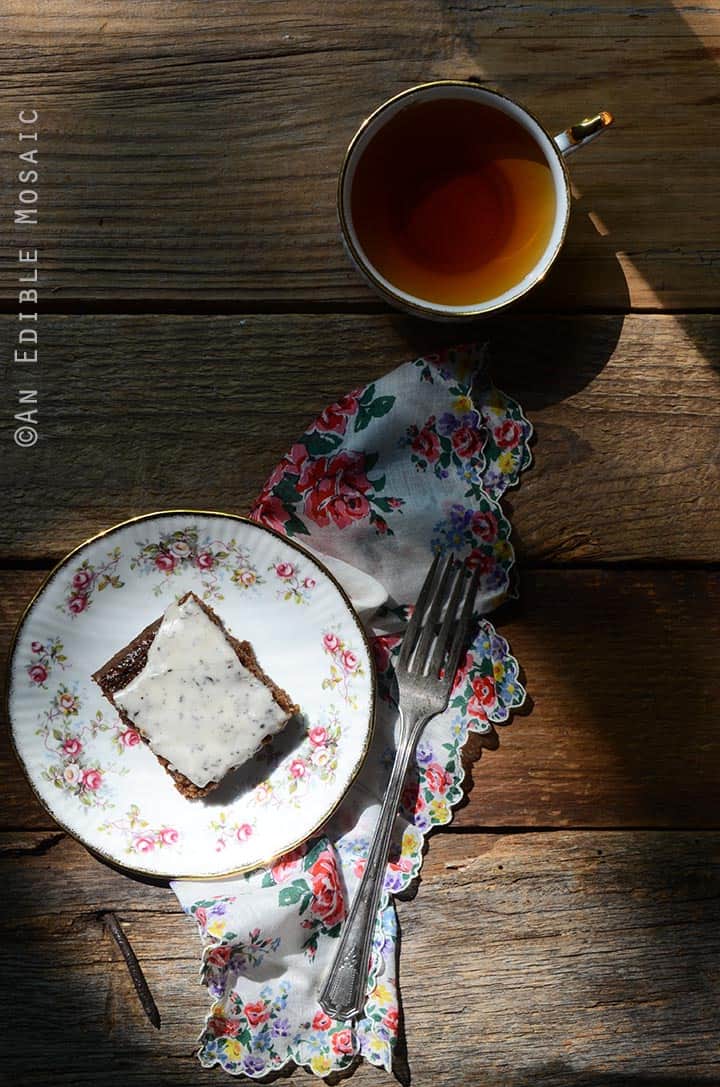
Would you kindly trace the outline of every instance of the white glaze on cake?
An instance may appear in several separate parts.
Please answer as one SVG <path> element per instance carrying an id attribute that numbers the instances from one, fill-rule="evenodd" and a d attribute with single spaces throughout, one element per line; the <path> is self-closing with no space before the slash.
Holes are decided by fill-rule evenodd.
<path id="1" fill-rule="evenodd" d="M 230 769 L 240 765 L 253 755 L 265 738 L 280 730 L 290 715 L 276 703 L 267 686 L 243 666 L 224 634 L 193 598 L 189 597 L 184 603 L 174 603 L 166 611 L 148 652 L 145 667 L 128 685 L 114 694 L 114 701 L 147 737 L 154 752 L 164 758 L 198 787 L 220 780 Z"/>

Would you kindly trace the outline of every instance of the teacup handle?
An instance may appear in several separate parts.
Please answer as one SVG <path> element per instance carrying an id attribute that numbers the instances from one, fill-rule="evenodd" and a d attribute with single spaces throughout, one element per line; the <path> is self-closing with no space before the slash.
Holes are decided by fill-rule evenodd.
<path id="1" fill-rule="evenodd" d="M 615 117 L 608 111 L 602 111 L 592 118 L 586 118 L 577 124 L 556 135 L 554 141 L 560 152 L 565 157 L 573 153 L 593 140 L 603 132 L 613 123 Z"/>

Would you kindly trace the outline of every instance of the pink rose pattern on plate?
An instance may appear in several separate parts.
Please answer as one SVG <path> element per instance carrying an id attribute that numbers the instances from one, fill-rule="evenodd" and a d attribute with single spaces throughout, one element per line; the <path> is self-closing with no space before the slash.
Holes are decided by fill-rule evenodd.
<path id="1" fill-rule="evenodd" d="M 99 592 L 109 587 L 116 589 L 122 588 L 124 583 L 117 574 L 117 569 L 121 559 L 121 551 L 117 546 L 108 553 L 105 561 L 96 565 L 91 564 L 86 558 L 75 571 L 67 587 L 63 603 L 58 605 L 59 610 L 73 618 L 83 614 L 91 607 L 95 592 Z"/>
<path id="2" fill-rule="evenodd" d="M 99 709 L 91 719 L 82 720 L 81 703 L 76 684 L 71 689 L 61 684 L 57 689 L 47 710 L 43 712 L 35 734 L 41 737 L 47 755 L 46 764 L 40 775 L 56 788 L 77 799 L 83 807 L 103 809 L 114 806 L 108 782 L 109 777 L 128 774 L 128 767 L 120 767 L 114 762 L 101 763 L 98 758 L 98 751 L 94 741 L 100 733 L 108 733 L 122 755 L 126 745 L 119 742 L 119 736 L 125 731 L 125 726 L 107 721 Z"/>
<path id="3" fill-rule="evenodd" d="M 44 643 L 36 640 L 32 641 L 31 646 L 32 661 L 27 666 L 27 672 L 30 685 L 39 687 L 47 691 L 47 681 L 56 666 L 64 670 L 67 659 L 63 652 L 63 644 L 59 637 L 46 639 Z"/>
<path id="4" fill-rule="evenodd" d="M 357 709 L 357 702 L 351 687 L 355 678 L 364 674 L 359 654 L 334 631 L 326 631 L 323 636 L 323 650 L 330 658 L 330 675 L 322 681 L 322 688 L 336 691 L 347 705 Z"/>
<path id="5" fill-rule="evenodd" d="M 335 779 L 338 763 L 338 749 L 342 736 L 342 727 L 339 713 L 331 707 L 324 723 L 317 723 L 309 728 L 306 736 L 293 754 L 292 758 L 285 761 L 283 774 L 273 774 L 273 780 L 268 779 L 258 784 L 250 795 L 249 802 L 251 806 L 258 807 L 269 805 L 301 808 L 310 789 L 318 783 L 332 783 Z M 272 757 L 274 750 L 271 743 L 267 756 Z"/>
<path id="6" fill-rule="evenodd" d="M 215 852 L 221 852 L 234 842 L 247 842 L 255 832 L 256 826 L 255 820 L 240 820 L 230 821 L 226 812 L 221 811 L 216 819 L 211 820 L 209 826 L 216 836 L 215 845 Z"/>
<path id="7" fill-rule="evenodd" d="M 280 584 L 276 596 L 286 601 L 292 601 L 299 605 L 308 603 L 317 584 L 315 578 L 295 562 L 285 561 L 272 562 L 268 567 L 268 571 L 274 574 Z"/>
<path id="8" fill-rule="evenodd" d="M 216 540 L 207 535 L 201 537 L 197 525 L 188 526 L 162 535 L 156 540 L 138 541 L 138 550 L 130 562 L 130 569 L 153 575 L 161 575 L 153 588 L 154 595 L 160 596 L 168 579 L 191 570 L 199 574 L 203 588 L 201 597 L 205 600 L 224 600 L 223 581 L 229 575 L 231 583 L 239 589 L 246 591 L 265 581 L 252 562 L 246 549 L 239 545 L 234 538 L 228 541 Z"/>
<path id="9" fill-rule="evenodd" d="M 450 403 L 443 414 L 426 415 L 398 441 L 417 471 L 464 488 L 464 505 L 450 506 L 448 515 L 434 527 L 435 549 L 460 548 L 474 564 L 481 564 L 485 586 L 508 582 L 513 563 L 510 526 L 496 502 L 531 461 L 528 445 L 532 430 L 517 404 L 487 382 L 469 398 L 472 373 L 483 360 L 484 351 L 470 344 L 418 360 L 414 365 L 421 383 L 439 384 Z M 365 1017 L 351 1030 L 334 1022 L 318 1008 L 313 1018 L 301 1022 L 286 1013 L 292 989 L 283 977 L 262 987 L 258 1008 L 243 1018 L 243 976 L 253 978 L 252 966 L 231 979 L 221 970 L 215 981 L 215 1021 L 203 1036 L 200 1062 L 207 1067 L 217 1063 L 231 1072 L 260 1077 L 292 1060 L 322 1076 L 348 1068 L 358 1053 L 389 1070 L 398 1028 L 399 1013 L 395 980 L 397 929 L 392 900 L 381 911 L 375 940 Z M 480 620 L 477 636 L 459 671 L 448 710 L 430 724 L 417 749 L 414 771 L 409 775 L 400 812 L 406 823 L 399 850 L 387 866 L 386 889 L 392 895 L 408 888 L 421 868 L 424 837 L 433 827 L 447 823 L 463 793 L 462 748 L 470 731 L 487 732 L 506 721 L 525 698 L 517 662 L 490 622 Z M 254 508 L 254 517 L 289 535 L 311 532 L 313 508 L 307 509 L 296 482 L 311 475 L 309 465 L 329 456 L 322 435 L 335 435 L 334 455 L 355 431 L 354 423 L 361 401 L 381 400 L 383 414 L 392 413 L 395 397 L 379 396 L 375 385 L 371 392 L 360 390 L 325 410 L 272 474 Z M 353 657 L 342 659 L 347 648 L 333 631 L 326 631 L 323 648 L 332 661 L 330 687 L 349 694 Z M 357 880 L 362 874 L 369 842 L 358 827 L 345 833 L 336 843 L 347 875 Z M 300 866 L 305 859 L 292 854 L 276 863 L 263 879 L 283 888 L 299 886 L 289 894 L 302 902 Z M 387 694 L 399 637 L 385 634 L 373 640 L 382 700 Z M 243 914 L 238 902 L 235 926 Z M 363 417 L 361 430 L 372 421 Z"/>
<path id="10" fill-rule="evenodd" d="M 147 820 L 141 816 L 138 804 L 131 804 L 123 818 L 108 821 L 98 827 L 98 831 L 122 835 L 125 840 L 125 849 L 127 853 L 139 856 L 161 849 L 172 848 L 180 843 L 180 835 L 177 829 L 169 825 L 163 825 L 152 828 Z"/>

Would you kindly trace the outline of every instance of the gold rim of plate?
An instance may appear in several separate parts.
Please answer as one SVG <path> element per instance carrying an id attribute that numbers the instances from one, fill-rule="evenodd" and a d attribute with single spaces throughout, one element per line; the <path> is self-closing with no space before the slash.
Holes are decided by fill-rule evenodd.
<path id="1" fill-rule="evenodd" d="M 181 508 L 152 511 L 120 522 L 86 539 L 70 551 L 48 572 L 24 609 L 15 626 L 10 645 L 6 668 L 5 709 L 13 752 L 37 800 L 64 832 L 77 841 L 93 855 L 124 871 L 140 873 L 160 881 L 179 879 L 191 881 L 209 881 L 237 876 L 268 866 L 312 837 L 336 812 L 356 778 L 367 755 L 374 735 L 377 681 L 376 669 L 372 647 L 346 592 L 335 577 L 319 558 L 292 539 L 243 515 L 219 511 Z M 13 666 L 18 638 L 39 597 L 60 572 L 75 556 L 89 545 L 130 525 L 167 516 L 187 516 L 218 517 L 251 525 L 257 530 L 271 535 L 315 564 L 337 590 L 357 628 L 369 661 L 370 695 L 370 720 L 362 751 L 351 770 L 347 785 L 335 803 L 308 832 L 279 852 L 252 864 L 217 873 L 166 876 L 139 865 L 126 865 L 104 851 L 88 845 L 83 838 L 54 813 L 39 793 L 15 741 L 15 731 L 10 709 L 10 703 L 13 681 Z"/>

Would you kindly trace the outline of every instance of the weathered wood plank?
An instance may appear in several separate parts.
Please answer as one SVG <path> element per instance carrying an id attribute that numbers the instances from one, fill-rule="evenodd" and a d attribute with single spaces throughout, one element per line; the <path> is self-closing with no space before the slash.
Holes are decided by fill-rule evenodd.
<path id="1" fill-rule="evenodd" d="M 498 750 L 486 750 L 472 772 L 473 787 L 467 804 L 455 816 L 460 827 L 545 826 L 651 826 L 718 827 L 717 797 L 720 793 L 720 754 L 716 725 L 720 714 L 720 575 L 701 571 L 530 571 L 523 573 L 521 601 L 497 617 L 498 627 L 508 638 L 523 667 L 534 708 L 501 731 Z M 9 748 L 6 727 L 0 731 L 0 776 L 5 783 L 0 828 L 53 827 L 52 820 L 37 803 Z M 0 573 L 0 636 L 6 645 L 14 621 L 42 574 L 34 571 Z M 469 753 L 478 755 L 478 745 L 472 742 Z"/>
<path id="2" fill-rule="evenodd" d="M 618 128 L 571 164 L 579 201 L 569 242 L 556 272 L 531 300 L 539 307 L 716 307 L 719 283 L 715 205 L 718 152 L 717 70 L 718 4 L 662 3 L 459 3 L 438 5 L 430 0 L 389 0 L 379 8 L 352 0 L 339 12 L 321 0 L 285 0 L 227 5 L 221 1 L 129 4 L 123 0 L 49 0 L 40 6 L 7 0 L 2 11 L 0 125 L 14 143 L 18 110 L 39 110 L 41 222 L 31 233 L 16 231 L 18 242 L 37 241 L 42 249 L 43 291 L 57 302 L 95 300 L 372 300 L 348 265 L 338 240 L 334 204 L 334 183 L 346 144 L 364 116 L 389 95 L 425 79 L 472 76 L 526 103 L 555 132 L 602 106 L 617 112 Z M 9 301 L 17 291 L 12 245 L 0 253 L 0 294 Z M 10 223 L 16 200 L 15 168 L 8 151 L 2 215 Z"/>
<path id="3" fill-rule="evenodd" d="M 678 1082 L 688 1085 L 718 1082 L 717 962 L 720 951 L 720 838 L 716 833 L 555 833 L 513 835 L 441 834 L 432 839 L 417 898 L 398 906 L 403 934 L 401 971 L 409 1065 L 415 1087 L 482 1083 L 492 1087 L 577 1087 L 581 1085 Z M 65 838 L 46 852 L 0 862 L 11 908 L 0 919 L 5 982 L 0 997 L 7 1041 L 3 1061 L 4 1074 L 28 1085 L 96 1084 L 99 1067 L 107 1084 L 176 1084 L 225 1082 L 219 1071 L 201 1072 L 191 1053 L 208 1003 L 196 977 L 200 946 L 193 922 L 182 915 L 170 891 L 137 883 L 103 866 Z M 98 917 L 99 910 L 114 908 L 138 956 L 161 1012 L 162 1030 L 156 1033 L 144 1019 L 120 956 Z M 360 1067 L 352 1083 L 391 1082 L 375 1070 Z M 0 841 L 2 851 L 31 843 L 5 834 Z M 39 1013 L 42 1017 L 42 1045 L 37 1045 Z"/>
<path id="4" fill-rule="evenodd" d="M 9 411 L 19 388 L 38 388 L 40 440 L 31 450 L 5 443 L 5 515 L 0 526 L 0 557 L 59 557 L 86 538 L 119 521 L 152 509 L 182 507 L 246 512 L 272 467 L 314 416 L 335 397 L 444 342 L 459 342 L 464 335 L 489 341 L 495 380 L 520 400 L 537 428 L 536 464 L 508 499 L 517 551 L 522 561 L 577 563 L 629 560 L 715 562 L 720 529 L 719 448 L 720 318 L 656 316 L 503 319 L 457 331 L 395 316 L 258 316 L 234 317 L 45 317 L 41 324 L 40 367 L 11 367 L 3 397 Z M 11 355 L 17 319 L 0 317 L 0 347 Z"/>

